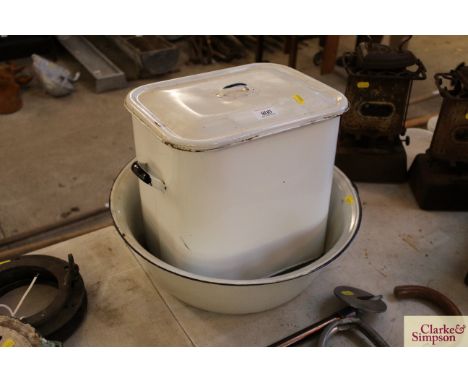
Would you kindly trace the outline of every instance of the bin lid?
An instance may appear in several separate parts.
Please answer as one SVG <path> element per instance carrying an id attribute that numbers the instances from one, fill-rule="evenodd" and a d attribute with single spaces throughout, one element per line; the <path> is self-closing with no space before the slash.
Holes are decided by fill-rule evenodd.
<path id="1" fill-rule="evenodd" d="M 205 151 L 224 147 L 281 132 L 338 116 L 348 109 L 348 101 L 340 92 L 298 71 L 282 65 L 267 63 L 256 63 L 153 83 L 136 88 L 128 94 L 125 103 L 128 110 L 138 119 L 157 134 L 159 139 L 177 149 L 192 151 Z"/>

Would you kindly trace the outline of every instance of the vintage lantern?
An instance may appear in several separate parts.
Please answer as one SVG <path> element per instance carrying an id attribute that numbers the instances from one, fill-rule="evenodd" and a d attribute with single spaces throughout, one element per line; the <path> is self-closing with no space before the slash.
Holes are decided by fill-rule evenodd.
<path id="1" fill-rule="evenodd" d="M 359 43 L 355 52 L 344 54 L 343 61 L 348 77 L 346 96 L 350 103 L 350 110 L 341 117 L 340 134 L 337 150 L 336 164 L 353 180 L 372 182 L 399 182 L 407 180 L 406 153 L 401 143 L 406 131 L 404 125 L 413 80 L 422 80 L 426 78 L 426 69 L 420 60 L 407 50 L 397 49 L 385 45 L 368 42 Z M 407 137 L 406 143 L 410 144 Z"/>
<path id="2" fill-rule="evenodd" d="M 431 210 L 468 210 L 468 77 L 468 67 L 462 64 L 448 73 L 439 73 L 434 76 L 435 81 L 443 100 L 434 134 L 430 147 L 425 154 L 421 154 L 416 157 L 410 170 L 410 184 L 413 192 L 421 208 Z"/>

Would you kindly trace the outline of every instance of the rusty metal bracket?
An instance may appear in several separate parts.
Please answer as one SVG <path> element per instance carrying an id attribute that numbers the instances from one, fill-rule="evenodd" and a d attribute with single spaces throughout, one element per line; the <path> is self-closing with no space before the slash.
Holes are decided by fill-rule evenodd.
<path id="1" fill-rule="evenodd" d="M 415 65 L 418 67 L 412 71 L 408 69 L 402 70 L 374 70 L 358 68 L 356 64 L 356 56 L 354 52 L 347 52 L 343 54 L 343 65 L 348 75 L 364 76 L 368 77 L 379 78 L 401 78 L 415 80 L 423 80 L 427 78 L 426 73 L 426 68 L 422 62 L 417 58 Z"/>
<path id="2" fill-rule="evenodd" d="M 428 287 L 415 285 L 405 285 L 401 286 L 394 287 L 394 294 L 397 299 L 419 299 L 427 301 L 432 303 L 442 310 L 445 315 L 454 316 L 461 316 L 462 314 L 458 307 L 446 296 L 436 290 Z"/>
<path id="3" fill-rule="evenodd" d="M 465 63 L 461 63 L 453 70 L 447 73 L 436 73 L 434 76 L 435 82 L 440 94 L 444 97 L 455 99 L 468 99 L 468 68 Z M 444 81 L 450 81 L 451 89 L 444 85 Z"/>

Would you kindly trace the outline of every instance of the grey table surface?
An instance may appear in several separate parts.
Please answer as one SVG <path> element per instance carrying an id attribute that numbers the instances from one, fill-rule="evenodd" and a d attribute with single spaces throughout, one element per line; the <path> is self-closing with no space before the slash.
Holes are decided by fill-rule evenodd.
<path id="1" fill-rule="evenodd" d="M 186 346 L 264 346 L 288 335 L 337 310 L 341 305 L 332 294 L 336 285 L 352 285 L 383 296 L 388 305 L 387 312 L 365 318 L 393 346 L 403 346 L 403 315 L 440 314 L 436 309 L 417 301 L 398 301 L 391 295 L 395 285 L 416 284 L 432 287 L 449 296 L 464 313 L 468 315 L 468 287 L 462 282 L 468 269 L 468 212 L 427 212 L 418 208 L 407 184 L 393 185 L 358 184 L 363 208 L 363 217 L 360 231 L 352 244 L 341 257 L 323 269 L 307 290 L 290 302 L 270 311 L 245 315 L 222 315 L 193 308 L 179 301 L 151 282 L 113 227 L 108 227 L 34 252 L 65 258 L 71 252 L 78 263 L 88 291 L 89 303 L 88 312 L 82 325 L 65 344 L 71 346 Z"/>
<path id="2" fill-rule="evenodd" d="M 72 253 L 84 279 L 88 292 L 89 303 L 88 312 L 82 325 L 64 345 L 73 346 L 266 346 L 334 312 L 342 305 L 333 295 L 333 289 L 339 285 L 351 285 L 383 296 L 388 305 L 387 312 L 365 318 L 392 346 L 403 346 L 403 316 L 408 315 L 440 314 L 435 308 L 415 300 L 397 301 L 392 294 L 394 286 L 405 284 L 417 284 L 431 287 L 445 294 L 457 304 L 464 314 L 468 314 L 468 287 L 462 282 L 468 269 L 468 212 L 430 212 L 419 209 L 407 184 L 360 184 L 358 185 L 363 209 L 363 219 L 358 235 L 343 255 L 322 270 L 307 290 L 291 301 L 273 310 L 249 315 L 222 315 L 193 308 L 179 301 L 151 282 L 113 227 L 108 227 L 34 252 L 66 258 L 68 253 Z M 356 340 L 338 339 L 333 342 L 338 345 L 355 344 Z M 415 146 L 422 152 L 427 143 L 422 139 Z M 409 155 L 411 161 L 414 154 Z"/>

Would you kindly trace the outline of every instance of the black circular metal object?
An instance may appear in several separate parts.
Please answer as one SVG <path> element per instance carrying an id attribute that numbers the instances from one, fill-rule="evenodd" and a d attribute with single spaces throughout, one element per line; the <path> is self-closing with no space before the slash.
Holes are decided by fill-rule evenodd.
<path id="1" fill-rule="evenodd" d="M 24 317 L 21 321 L 34 327 L 45 338 L 57 341 L 64 341 L 71 335 L 81 322 L 87 309 L 87 298 L 85 286 L 78 267 L 73 260 L 73 256 L 69 255 L 68 262 L 55 257 L 44 255 L 28 255 L 0 261 L 0 297 L 12 290 L 30 283 L 32 278 L 38 275 L 37 283 L 49 285 L 57 288 L 57 294 L 55 298 L 45 309 L 30 316 Z"/>
<path id="2" fill-rule="evenodd" d="M 387 311 L 387 306 L 383 300 L 381 295 L 374 295 L 370 293 L 360 289 L 354 287 L 346 286 L 339 286 L 334 289 L 335 296 L 346 304 L 360 311 L 364 312 L 381 313 Z"/>

